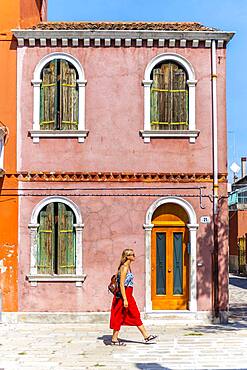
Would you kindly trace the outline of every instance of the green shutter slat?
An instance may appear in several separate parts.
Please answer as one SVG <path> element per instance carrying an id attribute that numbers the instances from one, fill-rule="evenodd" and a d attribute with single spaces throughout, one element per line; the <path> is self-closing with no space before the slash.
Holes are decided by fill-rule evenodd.
<path id="1" fill-rule="evenodd" d="M 53 274 L 53 264 L 54 242 L 54 210 L 53 203 L 51 203 L 42 210 L 41 211 L 39 217 L 38 240 L 37 266 L 37 270 L 39 274 Z"/>
<path id="2" fill-rule="evenodd" d="M 41 130 L 50 130 L 55 129 L 56 123 L 56 96 L 57 86 L 56 88 L 57 81 L 56 60 L 52 60 L 54 61 L 49 62 L 47 66 L 45 66 L 42 72 L 42 81 L 40 95 L 40 126 Z"/>
<path id="3" fill-rule="evenodd" d="M 66 60 L 61 60 L 61 85 L 60 89 L 61 93 L 61 129 L 66 130 L 74 130 L 78 129 L 78 97 L 77 78 L 76 71 L 74 67 L 69 64 Z"/>
<path id="4" fill-rule="evenodd" d="M 64 204 L 58 202 L 58 274 L 75 274 L 75 248 L 74 225 L 73 227 L 74 221 L 74 215 L 72 211 Z"/>

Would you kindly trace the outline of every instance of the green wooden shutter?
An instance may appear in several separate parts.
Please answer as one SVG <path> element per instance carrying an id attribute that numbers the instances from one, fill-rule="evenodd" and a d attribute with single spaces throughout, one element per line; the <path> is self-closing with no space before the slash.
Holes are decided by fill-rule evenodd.
<path id="1" fill-rule="evenodd" d="M 172 81 L 173 85 L 171 89 L 173 97 L 173 104 L 171 108 L 172 112 L 173 112 L 172 119 L 171 123 L 174 122 L 178 129 L 188 129 L 188 89 L 186 83 L 187 78 L 186 73 L 184 70 L 175 64 L 171 64 L 172 72 Z"/>
<path id="2" fill-rule="evenodd" d="M 43 69 L 42 74 L 41 92 L 40 99 L 40 126 L 41 130 L 52 130 L 56 129 L 57 111 L 57 60 L 53 60 Z"/>
<path id="3" fill-rule="evenodd" d="M 51 274 L 54 272 L 53 267 L 53 261 L 55 242 L 54 214 L 54 204 L 52 203 L 43 208 L 40 212 L 39 219 L 38 237 L 37 270 L 38 274 Z"/>
<path id="4" fill-rule="evenodd" d="M 159 111 L 159 91 L 158 93 L 159 81 L 160 69 L 156 68 L 153 72 L 153 80 L 151 96 L 151 122 L 153 126 L 153 129 L 159 129 L 157 122 L 159 122 L 160 118 Z"/>
<path id="5" fill-rule="evenodd" d="M 61 60 L 61 83 L 60 87 L 61 91 L 60 95 L 61 113 L 61 130 L 78 130 L 78 91 L 77 84 L 76 79 L 77 81 L 76 71 L 74 67 L 69 64 L 66 60 Z"/>
<path id="6" fill-rule="evenodd" d="M 58 274 L 75 274 L 75 257 L 76 259 L 75 250 L 75 235 L 74 228 L 73 223 L 74 225 L 74 215 L 71 209 L 62 203 L 58 203 L 58 257 L 57 255 L 58 264 L 57 268 Z"/>
<path id="7" fill-rule="evenodd" d="M 153 130 L 172 129 L 188 129 L 188 90 L 186 84 L 186 72 L 174 63 L 164 63 L 153 70 L 153 82 L 151 90 L 151 127 Z"/>

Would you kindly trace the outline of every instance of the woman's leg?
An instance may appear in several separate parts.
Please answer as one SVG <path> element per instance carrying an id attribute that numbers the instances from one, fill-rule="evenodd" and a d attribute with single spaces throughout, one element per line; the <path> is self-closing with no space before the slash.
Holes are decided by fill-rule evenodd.
<path id="1" fill-rule="evenodd" d="M 139 331 L 140 331 L 144 338 L 144 339 L 148 337 L 149 336 L 144 326 L 145 325 L 142 325 L 137 327 Z"/>
<path id="2" fill-rule="evenodd" d="M 113 342 L 117 342 L 119 333 L 119 330 L 113 330 L 112 340 Z"/>

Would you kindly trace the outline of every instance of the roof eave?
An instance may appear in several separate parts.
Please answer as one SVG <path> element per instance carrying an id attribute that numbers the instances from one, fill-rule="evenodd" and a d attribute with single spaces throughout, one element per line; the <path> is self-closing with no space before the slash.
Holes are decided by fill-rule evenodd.
<path id="1" fill-rule="evenodd" d="M 235 33 L 236 32 L 216 31 L 183 31 L 151 30 L 78 30 L 74 29 L 68 30 L 53 30 L 13 29 L 12 32 L 16 38 L 29 39 L 29 38 L 40 39 L 44 38 L 49 39 L 53 38 L 60 39 L 65 38 L 69 39 L 76 38 L 80 39 L 87 38 L 120 38 L 124 39 L 128 38 L 135 39 L 160 39 L 158 38 L 181 40 L 181 39 L 192 40 L 223 40 L 227 43 L 231 40 Z"/>

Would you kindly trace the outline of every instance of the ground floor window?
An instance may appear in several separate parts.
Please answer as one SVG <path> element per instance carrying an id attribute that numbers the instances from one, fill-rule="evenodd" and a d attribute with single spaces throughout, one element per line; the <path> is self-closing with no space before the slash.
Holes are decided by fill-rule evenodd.
<path id="1" fill-rule="evenodd" d="M 74 226 L 75 222 L 75 216 L 70 207 L 62 203 L 50 203 L 41 210 L 39 214 L 38 221 L 39 225 L 38 229 L 37 252 L 37 270 L 38 274 L 75 274 L 76 262 L 76 247 L 75 230 Z"/>
<path id="2" fill-rule="evenodd" d="M 87 276 L 83 271 L 82 260 L 83 262 L 83 230 L 84 226 L 82 219 L 80 208 L 71 200 L 65 197 L 51 196 L 40 201 L 34 208 L 32 212 L 30 225 L 28 225 L 30 232 L 30 273 L 26 276 L 32 286 L 36 286 L 38 282 L 56 281 L 75 282 L 77 286 L 81 286 Z"/>

